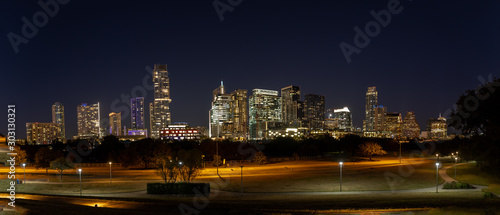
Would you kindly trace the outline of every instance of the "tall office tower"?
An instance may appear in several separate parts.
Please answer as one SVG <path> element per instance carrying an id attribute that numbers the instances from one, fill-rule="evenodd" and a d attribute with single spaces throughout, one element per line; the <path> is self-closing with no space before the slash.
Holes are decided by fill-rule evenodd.
<path id="1" fill-rule="evenodd" d="M 131 129 L 134 130 L 140 130 L 145 129 L 144 110 L 144 98 L 142 97 L 137 97 L 135 98 L 131 98 Z"/>
<path id="2" fill-rule="evenodd" d="M 375 108 L 377 107 L 378 101 L 378 93 L 375 86 L 371 87 L 368 87 L 368 91 L 366 93 L 365 117 L 365 119 L 363 122 L 363 130 L 366 136 L 371 136 L 374 134 L 375 130 L 374 126 L 375 122 Z"/>
<path id="3" fill-rule="evenodd" d="M 248 109 L 247 90 L 241 89 L 237 89 L 231 93 L 230 108 L 230 116 L 231 120 L 234 124 L 232 134 L 233 138 L 241 140 L 244 140 L 248 138 Z"/>
<path id="4" fill-rule="evenodd" d="M 381 133 L 382 131 L 386 131 L 385 125 L 386 123 L 386 118 L 387 108 L 381 105 L 377 105 L 379 106 L 374 107 L 374 121 L 373 128 L 374 132 Z"/>
<path id="5" fill-rule="evenodd" d="M 154 115 L 155 117 L 154 110 L 154 105 L 155 104 L 151 103 L 149 105 L 149 114 L 150 112 L 149 119 L 149 130 L 150 134 L 149 132 L 150 138 L 153 134 L 153 129 L 155 124 Z"/>
<path id="6" fill-rule="evenodd" d="M 65 124 L 64 111 L 64 107 L 61 102 L 57 102 L 53 105 L 52 106 L 52 123 L 56 123 L 60 124 L 61 130 L 60 134 L 62 135 L 59 138 L 63 141 L 65 140 Z"/>
<path id="7" fill-rule="evenodd" d="M 402 117 L 400 113 L 394 112 L 390 112 L 386 114 L 386 131 L 390 132 L 392 138 L 400 138 L 402 135 Z"/>
<path id="8" fill-rule="evenodd" d="M 304 108 L 304 117 L 307 122 L 308 122 L 309 126 L 309 128 L 314 129 L 320 129 L 324 128 L 325 112 L 325 97 L 321 95 L 310 94 L 306 94 L 308 95 L 305 95 Z"/>
<path id="9" fill-rule="evenodd" d="M 78 136 L 81 138 L 96 137 L 101 138 L 100 119 L 100 103 L 89 105 L 87 103 L 83 103 L 77 107 L 77 116 L 78 132 Z"/>
<path id="10" fill-rule="evenodd" d="M 109 134 L 111 134 L 117 136 L 121 136 L 123 135 L 121 125 L 121 114 L 120 112 L 116 113 L 115 112 L 111 112 L 109 115 L 109 125 L 110 123 Z"/>
<path id="11" fill-rule="evenodd" d="M 440 113 L 440 115 L 439 118 L 434 120 L 431 124 L 431 128 L 430 132 L 432 140 L 433 139 L 446 139 L 447 137 L 447 127 L 446 118 L 442 117 Z"/>
<path id="12" fill-rule="evenodd" d="M 403 125 L 402 129 L 403 137 L 405 137 L 409 139 L 412 139 L 419 138 L 420 134 L 420 128 L 417 122 L 415 115 L 413 111 L 408 111 L 403 121 Z"/>
<path id="13" fill-rule="evenodd" d="M 61 136 L 61 125 L 58 123 L 45 123 L 31 122 L 26 123 L 27 140 L 27 144 L 51 144 L 53 140 L 59 139 Z"/>
<path id="14" fill-rule="evenodd" d="M 325 119 L 333 119 L 334 117 L 334 109 L 327 109 L 325 112 Z"/>
<path id="15" fill-rule="evenodd" d="M 231 110 L 231 95 L 224 94 L 224 87 L 221 81 L 221 85 L 213 91 L 213 96 L 212 107 L 209 112 L 209 121 L 210 119 L 209 128 L 209 136 L 212 138 L 220 138 L 224 137 L 223 133 L 228 135 L 233 128 L 230 114 Z"/>
<path id="16" fill-rule="evenodd" d="M 152 123 L 153 127 L 151 128 L 152 132 L 151 136 L 154 138 L 159 138 L 159 133 L 163 128 L 167 128 L 171 123 L 171 115 L 169 109 L 169 105 L 171 102 L 170 96 L 169 81 L 168 73 L 166 64 L 155 64 L 153 72 L 154 94 L 154 100 L 153 104 L 154 108 L 154 115 L 153 117 L 154 123 Z"/>
<path id="17" fill-rule="evenodd" d="M 282 108 L 281 106 L 282 114 L 281 113 L 283 122 L 288 124 L 291 123 L 302 120 L 301 116 L 303 116 L 303 111 L 301 114 L 301 110 L 304 111 L 301 107 L 300 96 L 300 87 L 298 86 L 288 86 L 281 89 L 281 96 Z"/>
<path id="18" fill-rule="evenodd" d="M 334 113 L 331 119 L 335 119 L 338 124 L 338 128 L 339 130 L 348 131 L 353 131 L 352 116 L 352 115 L 348 107 L 345 107 L 341 109 L 334 109 L 333 111 Z"/>
<path id="19" fill-rule="evenodd" d="M 249 133 L 251 139 L 263 139 L 265 136 L 266 126 L 266 122 L 280 122 L 282 118 L 281 99 L 278 95 L 278 91 L 261 89 L 254 89 L 252 94 L 249 99 Z"/>

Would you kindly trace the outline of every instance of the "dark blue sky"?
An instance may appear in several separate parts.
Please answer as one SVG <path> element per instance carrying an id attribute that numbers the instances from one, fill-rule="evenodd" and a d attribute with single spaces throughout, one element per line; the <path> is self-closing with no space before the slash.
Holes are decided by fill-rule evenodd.
<path id="1" fill-rule="evenodd" d="M 326 95 L 326 108 L 349 107 L 353 113 L 355 126 L 361 126 L 364 115 L 364 94 L 368 86 L 377 86 L 379 93 L 379 103 L 388 107 L 391 112 L 415 111 L 419 123 L 423 128 L 427 119 L 451 108 L 461 93 L 480 84 L 476 77 L 492 75 L 497 78 L 500 73 L 500 19 L 498 15 L 500 1 L 446 1 L 400 0 L 403 12 L 392 16 L 391 22 L 358 54 L 353 54 L 351 64 L 347 63 L 339 47 L 342 40 L 353 45 L 354 26 L 364 29 L 365 24 L 374 20 L 369 11 L 386 9 L 388 0 L 378 1 L 328 0 L 306 1 L 289 0 L 283 1 L 245 0 L 232 11 L 224 13 L 224 22 L 220 21 L 211 1 L 132 1 L 120 4 L 93 0 L 81 1 L 73 0 L 59 8 L 59 12 L 26 43 L 19 46 L 19 52 L 15 54 L 7 36 L 10 31 L 21 36 L 22 16 L 32 20 L 34 14 L 41 9 L 35 1 L 6 0 L 0 3 L 1 28 L 0 51 L 0 68 L 2 76 L 0 107 L 7 109 L 7 104 L 17 104 L 18 137 L 25 138 L 25 122 L 51 122 L 51 105 L 58 100 L 65 105 L 67 138 L 76 135 L 76 106 L 82 102 L 93 103 L 101 101 L 103 118 L 111 111 L 112 101 L 130 93 L 135 86 L 141 86 L 143 77 L 147 75 L 145 66 L 156 64 L 168 64 L 171 81 L 171 110 L 173 121 L 183 121 L 195 125 L 207 126 L 212 91 L 223 79 L 227 90 L 261 88 L 278 90 L 287 85 L 300 85 L 303 95 L 311 93 Z M 1 114 L 0 121 L 5 122 L 0 128 L 0 133 L 6 134 L 7 115 Z M 152 101 L 152 91 L 148 91 L 146 101 Z M 122 124 L 129 126 L 131 118 L 127 117 Z"/>

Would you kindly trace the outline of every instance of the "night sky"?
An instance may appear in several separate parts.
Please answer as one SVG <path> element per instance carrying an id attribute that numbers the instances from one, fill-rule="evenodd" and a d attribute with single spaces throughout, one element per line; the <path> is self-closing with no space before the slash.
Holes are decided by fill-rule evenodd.
<path id="1" fill-rule="evenodd" d="M 379 104 L 386 106 L 390 112 L 414 111 L 420 125 L 423 129 L 428 118 L 435 117 L 449 109 L 466 89 L 474 88 L 481 83 L 476 77 L 500 76 L 500 28 L 500 1 L 441 1 L 401 0 L 402 12 L 392 16 L 391 22 L 381 30 L 359 54 L 352 54 L 352 63 L 348 63 L 338 45 L 343 41 L 352 45 L 356 26 L 364 29 L 366 23 L 374 20 L 369 11 L 387 9 L 388 0 L 374 1 L 333 0 L 300 1 L 288 0 L 284 1 L 244 0 L 230 12 L 225 12 L 221 21 L 211 1 L 180 0 L 176 1 L 131 1 L 127 4 L 118 4 L 114 1 L 74 0 L 60 7 L 58 13 L 25 44 L 19 45 L 19 53 L 15 53 L 7 35 L 11 32 L 21 36 L 22 16 L 32 21 L 34 13 L 42 10 L 36 1 L 5 0 L 0 3 L 1 28 L 0 51 L 0 68 L 2 75 L 0 107 L 6 110 L 8 104 L 16 104 L 18 138 L 25 138 L 25 122 L 51 122 L 51 105 L 58 100 L 65 106 L 66 137 L 70 138 L 77 133 L 76 107 L 81 103 L 102 103 L 101 118 L 108 117 L 113 101 L 131 93 L 135 86 L 142 86 L 142 79 L 149 74 L 144 67 L 167 63 L 171 82 L 171 111 L 173 122 L 187 122 L 193 126 L 199 125 L 208 126 L 208 114 L 211 104 L 212 92 L 223 80 L 227 90 L 260 88 L 278 90 L 289 85 L 301 86 L 302 96 L 310 93 L 326 95 L 326 108 L 340 108 L 348 105 L 353 114 L 355 126 L 361 126 L 364 115 L 365 93 L 368 86 L 377 86 L 379 93 Z M 0 116 L 0 133 L 6 134 L 7 116 L 6 112 Z M 153 92 L 147 91 L 146 102 L 152 101 Z M 129 115 L 121 124 L 130 127 Z"/>

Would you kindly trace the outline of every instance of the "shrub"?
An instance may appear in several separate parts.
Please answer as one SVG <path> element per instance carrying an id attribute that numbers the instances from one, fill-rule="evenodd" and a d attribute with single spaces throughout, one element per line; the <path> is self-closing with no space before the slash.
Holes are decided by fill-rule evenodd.
<path id="1" fill-rule="evenodd" d="M 470 184 L 463 182 L 458 182 L 454 181 L 450 183 L 448 182 L 443 185 L 443 189 L 474 189 L 475 187 Z"/>
<path id="2" fill-rule="evenodd" d="M 207 196 L 210 192 L 210 184 L 208 183 L 147 183 L 147 193 L 150 194 L 193 194 L 202 193 Z"/>

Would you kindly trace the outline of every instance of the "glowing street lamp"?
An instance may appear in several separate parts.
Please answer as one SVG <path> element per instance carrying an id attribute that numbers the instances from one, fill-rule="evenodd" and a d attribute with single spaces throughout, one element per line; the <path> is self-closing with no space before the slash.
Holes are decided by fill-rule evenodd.
<path id="1" fill-rule="evenodd" d="M 343 162 L 339 162 L 340 170 L 340 192 L 342 192 L 342 170 Z"/>
<path id="2" fill-rule="evenodd" d="M 437 163 L 435 164 L 436 166 L 436 193 L 438 193 L 438 173 L 439 165 L 441 164 Z"/>
<path id="3" fill-rule="evenodd" d="M 26 183 L 25 175 L 25 171 L 26 163 L 24 163 L 22 164 L 24 171 L 24 178 L 23 183 Z"/>
<path id="4" fill-rule="evenodd" d="M 439 162 L 439 154 L 436 154 L 436 162 Z"/>
<path id="5" fill-rule="evenodd" d="M 455 172 L 455 179 L 457 179 L 456 174 L 456 167 L 458 158 L 456 156 L 455 158 L 455 168 L 454 166 Z"/>
<path id="6" fill-rule="evenodd" d="M 112 182 L 112 162 L 109 162 L 110 168 L 110 185 Z"/>
<path id="7" fill-rule="evenodd" d="M 82 169 L 78 169 L 80 182 L 80 196 L 82 196 L 82 181 L 81 177 Z"/>

